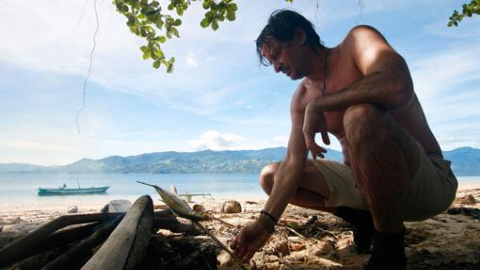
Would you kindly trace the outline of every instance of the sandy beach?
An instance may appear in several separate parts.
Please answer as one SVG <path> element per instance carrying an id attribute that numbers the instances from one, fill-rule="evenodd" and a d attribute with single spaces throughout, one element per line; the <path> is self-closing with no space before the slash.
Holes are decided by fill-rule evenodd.
<path id="1" fill-rule="evenodd" d="M 288 206 L 271 240 L 253 258 L 251 264 L 256 269 L 362 269 L 363 265 L 368 259 L 368 255 L 358 255 L 352 252 L 351 247 L 353 237 L 349 224 L 327 213 L 305 209 L 293 206 Z M 420 222 L 409 222 L 405 224 L 407 230 L 406 239 L 406 251 L 409 262 L 408 269 L 480 269 L 480 218 L 467 209 L 479 211 L 480 203 L 480 184 L 460 185 L 457 198 L 449 210 L 433 218 Z M 252 197 L 247 195 L 230 198 L 198 197 L 191 205 L 199 204 L 216 217 L 235 226 L 227 226 L 215 220 L 205 222 L 204 225 L 226 243 L 237 233 L 242 226 L 256 217 L 268 197 Z M 67 213 L 69 205 L 59 205 L 46 209 L 18 209 L 0 210 L 0 248 L 12 241 L 6 234 L 13 232 L 19 235 L 26 234 L 43 224 Z M 233 214 L 221 213 L 222 204 L 229 199 L 236 200 L 241 204 L 242 212 Z M 98 213 L 107 202 L 96 201 L 91 204 L 78 205 L 78 213 Z M 219 269 L 234 269 L 238 267 L 232 261 L 221 259 L 219 254 Z M 154 198 L 157 207 L 161 207 L 161 203 Z M 318 217 L 312 223 L 312 216 Z M 16 268 L 0 268 L 1 269 L 18 269 Z"/>

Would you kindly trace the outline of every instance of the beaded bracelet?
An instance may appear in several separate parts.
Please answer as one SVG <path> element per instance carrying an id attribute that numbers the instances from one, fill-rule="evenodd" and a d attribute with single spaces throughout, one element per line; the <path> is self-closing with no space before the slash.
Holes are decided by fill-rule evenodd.
<path id="1" fill-rule="evenodd" d="M 272 220 L 275 225 L 279 222 L 269 213 L 264 210 L 261 210 L 260 213 L 262 215 L 264 215 L 268 217 Z"/>

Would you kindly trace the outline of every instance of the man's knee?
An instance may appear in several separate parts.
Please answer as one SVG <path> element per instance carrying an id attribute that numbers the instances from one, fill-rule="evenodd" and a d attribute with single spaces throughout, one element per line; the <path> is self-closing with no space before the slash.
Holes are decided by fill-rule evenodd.
<path id="1" fill-rule="evenodd" d="M 381 125 L 380 121 L 383 121 L 385 116 L 383 111 L 371 104 L 359 104 L 348 107 L 344 114 L 343 122 L 345 133 L 350 144 L 351 143 L 355 143 L 365 138 L 371 138 L 372 133 L 376 133 Z"/>
<path id="2" fill-rule="evenodd" d="M 278 163 L 272 163 L 268 165 L 263 168 L 260 174 L 259 181 L 260 185 L 264 191 L 269 195 L 273 187 L 274 179 L 275 174 L 278 169 L 279 165 L 280 167 L 280 162 L 276 162 Z"/>

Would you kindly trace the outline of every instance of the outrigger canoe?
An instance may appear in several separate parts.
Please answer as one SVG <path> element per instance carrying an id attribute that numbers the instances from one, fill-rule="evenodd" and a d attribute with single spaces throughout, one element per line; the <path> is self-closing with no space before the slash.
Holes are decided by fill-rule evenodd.
<path id="1" fill-rule="evenodd" d="M 44 196 L 65 195 L 73 195 L 90 194 L 94 194 L 105 193 L 110 186 L 103 186 L 105 187 L 101 187 L 79 188 L 68 188 L 64 187 L 56 188 L 39 188 L 38 191 L 38 195 L 40 196 Z"/>

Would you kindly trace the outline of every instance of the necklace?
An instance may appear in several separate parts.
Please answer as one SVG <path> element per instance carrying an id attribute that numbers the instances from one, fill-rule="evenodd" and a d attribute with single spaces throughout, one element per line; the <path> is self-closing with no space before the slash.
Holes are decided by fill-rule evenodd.
<path id="1" fill-rule="evenodd" d="M 326 87 L 328 66 L 327 63 L 328 54 L 328 50 L 329 49 L 325 48 L 325 52 L 324 65 L 323 70 L 324 76 L 322 88 L 319 88 L 314 80 L 311 80 L 316 89 L 319 90 L 322 92 L 322 96 L 325 96 L 326 94 Z"/>

